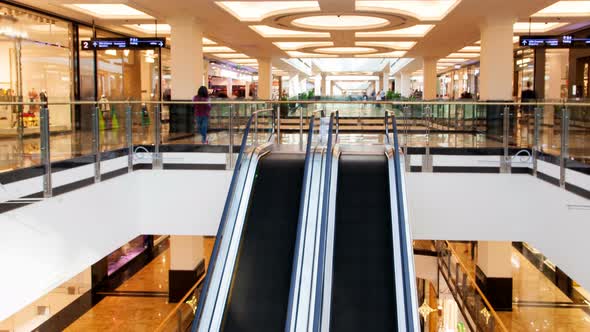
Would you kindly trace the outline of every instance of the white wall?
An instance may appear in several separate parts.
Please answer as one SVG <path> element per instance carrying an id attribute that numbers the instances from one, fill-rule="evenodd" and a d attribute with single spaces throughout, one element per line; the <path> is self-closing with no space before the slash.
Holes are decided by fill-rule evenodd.
<path id="1" fill-rule="evenodd" d="M 0 260 L 6 268 L 0 274 L 0 321 L 58 286 L 139 234 L 206 235 L 216 234 L 231 177 L 231 171 L 141 170 L 18 209 L 0 215 L 0 234 L 7 234 L 0 243 Z M 590 232 L 590 211 L 569 209 L 568 204 L 589 205 L 587 200 L 528 175 L 482 174 L 410 173 L 406 175 L 410 222 L 415 239 L 479 240 L 486 241 L 528 241 L 583 286 L 590 290 L 590 265 L 586 264 L 587 237 Z"/>

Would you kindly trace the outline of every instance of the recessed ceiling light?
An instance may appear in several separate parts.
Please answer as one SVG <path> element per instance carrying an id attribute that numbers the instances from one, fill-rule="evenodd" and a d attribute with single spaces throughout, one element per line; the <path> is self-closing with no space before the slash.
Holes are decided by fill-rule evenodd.
<path id="1" fill-rule="evenodd" d="M 480 52 L 481 50 L 481 46 L 467 46 L 457 51 L 460 52 Z"/>
<path id="2" fill-rule="evenodd" d="M 512 39 L 513 43 L 515 43 L 519 42 L 519 36 L 513 36 Z M 479 40 L 474 43 L 477 45 L 481 45 L 481 40 Z"/>
<path id="3" fill-rule="evenodd" d="M 438 60 L 438 63 L 458 63 L 467 61 L 467 59 L 463 58 L 443 58 Z"/>
<path id="4" fill-rule="evenodd" d="M 274 44 L 281 49 L 286 51 L 289 50 L 295 50 L 306 47 L 314 47 L 333 46 L 333 42 L 276 42 L 272 43 Z"/>
<path id="5" fill-rule="evenodd" d="M 260 22 L 265 18 L 273 15 L 282 14 L 320 11 L 320 7 L 317 1 L 221 1 L 215 3 L 219 6 L 241 21 Z"/>
<path id="6" fill-rule="evenodd" d="M 356 10 L 358 11 L 362 10 L 375 11 L 375 10 L 386 11 L 397 13 L 409 13 L 420 20 L 441 20 L 461 1 L 457 0 L 426 0 L 424 1 L 408 0 L 392 1 L 356 1 Z"/>
<path id="7" fill-rule="evenodd" d="M 225 46 L 206 46 L 202 48 L 202 49 L 204 53 L 228 53 L 235 52 L 235 50 Z"/>
<path id="8" fill-rule="evenodd" d="M 128 25 L 124 25 L 124 26 L 135 30 L 138 31 L 150 34 L 153 34 L 157 32 L 159 34 L 170 34 L 171 30 L 171 26 L 168 24 L 126 24 Z"/>
<path id="9" fill-rule="evenodd" d="M 368 57 L 373 58 L 398 58 L 402 57 L 407 53 L 404 51 L 392 51 L 394 52 L 380 53 L 361 55 L 356 55 L 355 57 L 364 58 Z"/>
<path id="10" fill-rule="evenodd" d="M 530 31 L 534 33 L 544 33 L 555 29 L 562 26 L 567 25 L 567 23 L 553 22 L 515 22 L 513 28 L 515 33 L 527 33 Z"/>
<path id="11" fill-rule="evenodd" d="M 447 57 L 452 58 L 476 58 L 480 56 L 480 54 L 478 53 L 452 53 L 447 56 Z"/>
<path id="12" fill-rule="evenodd" d="M 543 9 L 532 15 L 532 17 L 583 17 L 590 16 L 590 1 L 559 1 Z"/>
<path id="13" fill-rule="evenodd" d="M 316 15 L 312 16 L 309 16 L 296 19 L 291 22 L 293 25 L 302 28 L 317 29 L 332 30 L 341 30 L 364 29 L 377 28 L 386 26 L 389 24 L 389 20 L 379 17 L 355 15 Z"/>
<path id="14" fill-rule="evenodd" d="M 314 50 L 316 52 L 326 54 L 354 54 L 373 53 L 377 51 L 378 50 L 374 48 L 364 47 L 325 47 L 323 48 L 318 48 Z"/>
<path id="15" fill-rule="evenodd" d="M 202 40 L 202 44 L 205 45 L 217 45 L 217 43 L 207 38 L 203 37 Z"/>
<path id="16" fill-rule="evenodd" d="M 320 54 L 308 53 L 296 51 L 287 51 L 287 55 L 288 53 L 291 57 L 298 58 L 321 58 L 338 57 L 337 55 L 325 54 Z"/>
<path id="17" fill-rule="evenodd" d="M 369 42 L 368 42 L 363 41 L 354 43 L 358 46 L 370 46 L 385 47 L 397 49 L 402 50 L 408 50 L 412 48 L 416 43 L 417 42 L 411 41 L 401 41 L 383 42 L 379 41 Z"/>
<path id="18" fill-rule="evenodd" d="M 64 6 L 74 10 L 88 14 L 95 17 L 99 17 L 105 19 L 122 19 L 126 18 L 141 19 L 152 19 L 155 18 L 143 12 L 124 4 L 65 4 Z"/>
<path id="19" fill-rule="evenodd" d="M 422 37 L 426 35 L 435 25 L 414 25 L 414 26 L 406 28 L 401 29 L 384 31 L 366 32 L 355 32 L 356 37 Z"/>
<path id="20" fill-rule="evenodd" d="M 255 25 L 249 27 L 258 33 L 262 36 L 266 38 L 278 38 L 282 37 L 301 38 L 326 38 L 330 37 L 330 33 L 326 32 L 313 32 L 299 31 L 283 29 L 274 28 L 269 26 L 263 25 Z"/>
<path id="21" fill-rule="evenodd" d="M 224 53 L 216 54 L 218 53 L 214 54 L 213 55 L 213 56 L 221 58 L 229 59 L 248 58 L 250 58 L 246 55 L 241 53 Z"/>

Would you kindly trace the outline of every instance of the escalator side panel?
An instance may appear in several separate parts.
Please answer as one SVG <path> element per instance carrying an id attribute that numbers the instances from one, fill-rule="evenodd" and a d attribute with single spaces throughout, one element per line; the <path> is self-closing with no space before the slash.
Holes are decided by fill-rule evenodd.
<path id="1" fill-rule="evenodd" d="M 397 319 L 395 297 L 390 195 L 388 185 L 388 168 L 386 156 L 363 156 L 341 155 L 338 173 L 338 191 L 337 195 L 332 290 L 331 331 L 345 332 L 350 331 L 396 331 Z"/>
<path id="2" fill-rule="evenodd" d="M 304 168 L 304 156 L 300 155 L 271 154 L 260 161 L 251 199 L 250 206 L 246 220 L 228 302 L 225 311 L 223 331 L 279 331 L 284 330 L 288 304 L 292 269 Z"/>

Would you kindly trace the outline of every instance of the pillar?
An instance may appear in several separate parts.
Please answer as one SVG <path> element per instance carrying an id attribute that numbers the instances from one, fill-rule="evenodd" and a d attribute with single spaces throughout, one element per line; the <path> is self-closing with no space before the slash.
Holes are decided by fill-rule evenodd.
<path id="1" fill-rule="evenodd" d="M 411 94 L 411 73 L 407 72 L 402 72 L 400 76 L 400 82 L 401 80 L 400 89 L 401 95 L 404 97 L 409 97 Z"/>
<path id="2" fill-rule="evenodd" d="M 258 64 L 258 84 L 257 95 L 258 99 L 266 100 L 270 100 L 272 95 L 272 62 L 270 58 L 257 58 Z"/>
<path id="3" fill-rule="evenodd" d="M 328 88 L 327 89 L 328 84 L 327 77 L 327 73 L 321 73 L 321 96 L 326 96 Z"/>
<path id="4" fill-rule="evenodd" d="M 226 77 L 226 87 L 227 97 L 231 99 L 232 97 L 233 99 L 233 79 L 228 77 L 227 79 Z"/>
<path id="5" fill-rule="evenodd" d="M 497 311 L 512 311 L 512 267 L 511 263 L 512 247 L 512 242 L 486 241 L 478 241 L 477 247 L 476 282 L 492 306 Z"/>
<path id="6" fill-rule="evenodd" d="M 210 63 L 208 60 L 204 60 L 203 63 L 203 86 L 209 88 L 209 67 Z"/>
<path id="7" fill-rule="evenodd" d="M 395 86 L 395 93 L 400 93 L 401 95 L 401 85 L 402 87 L 401 80 L 401 74 L 397 74 L 394 76 Z"/>
<path id="8" fill-rule="evenodd" d="M 389 68 L 387 65 L 387 70 L 383 72 L 382 78 L 381 89 L 385 91 L 386 93 L 390 90 L 389 81 Z"/>
<path id="9" fill-rule="evenodd" d="M 201 27 L 197 23 L 192 17 L 176 17 L 168 20 L 171 27 L 171 54 L 172 98 L 176 100 L 192 100 L 198 89 L 203 83 L 203 63 L 202 40 L 203 35 Z"/>
<path id="10" fill-rule="evenodd" d="M 179 302 L 186 293 L 195 285 L 198 280 L 205 272 L 204 247 L 203 236 L 176 236 L 172 235 L 170 238 L 170 259 L 169 282 L 169 303 Z"/>
<path id="11" fill-rule="evenodd" d="M 437 93 L 437 59 L 432 57 L 423 57 L 423 83 L 424 87 L 423 94 L 423 100 L 432 100 L 436 99 Z"/>
<path id="12" fill-rule="evenodd" d="M 489 17 L 480 24 L 481 39 L 480 68 L 480 99 L 483 101 L 505 101 L 512 100 L 513 66 L 513 27 L 514 19 L 508 15 L 503 16 Z"/>
<path id="13" fill-rule="evenodd" d="M 246 81 L 245 86 L 245 93 L 244 97 L 245 99 L 249 99 L 250 95 L 250 87 L 251 83 L 250 81 Z"/>
<path id="14" fill-rule="evenodd" d="M 330 81 L 330 86 L 329 95 L 332 97 L 334 97 L 334 91 L 335 81 Z"/>
<path id="15" fill-rule="evenodd" d="M 321 74 L 319 74 L 315 76 L 314 87 L 314 92 L 315 96 L 321 96 L 322 88 L 322 82 L 323 82 Z"/>
<path id="16" fill-rule="evenodd" d="M 141 83 L 141 100 L 153 100 L 151 95 L 153 86 L 152 85 L 152 79 L 153 63 L 148 63 L 144 57 L 140 57 L 140 61 Z"/>

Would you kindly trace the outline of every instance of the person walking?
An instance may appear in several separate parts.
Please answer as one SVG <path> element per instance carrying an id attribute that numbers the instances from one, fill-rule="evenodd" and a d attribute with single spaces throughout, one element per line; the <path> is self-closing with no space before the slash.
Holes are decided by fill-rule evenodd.
<path id="1" fill-rule="evenodd" d="M 200 104 L 194 104 L 194 108 L 196 119 L 197 127 L 201 136 L 203 144 L 208 144 L 207 133 L 208 126 L 211 107 L 211 103 L 204 103 Z M 205 86 L 201 86 L 198 90 L 197 95 L 193 96 L 193 101 L 200 102 L 209 101 L 208 91 Z"/>

